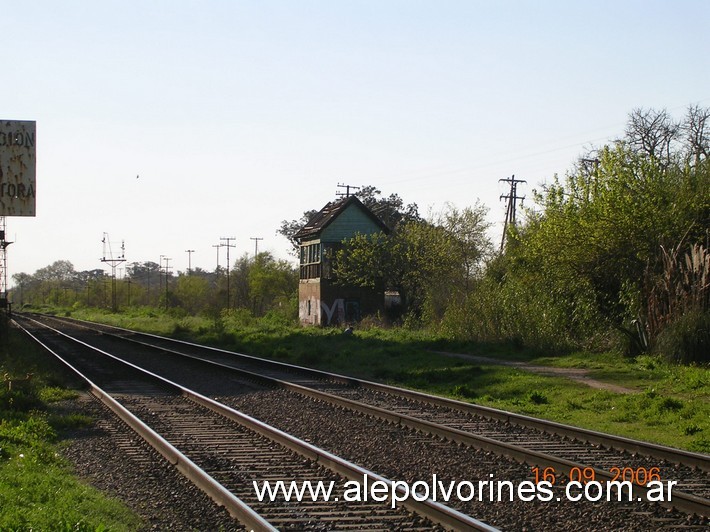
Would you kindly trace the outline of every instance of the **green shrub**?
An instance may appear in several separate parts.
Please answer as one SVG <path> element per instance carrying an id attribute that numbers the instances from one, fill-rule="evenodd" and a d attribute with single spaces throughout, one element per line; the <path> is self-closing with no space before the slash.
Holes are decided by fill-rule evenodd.
<path id="1" fill-rule="evenodd" d="M 6 373 L 4 381 L 0 381 L 0 410 L 7 410 L 22 411 L 40 407 L 42 403 L 39 397 L 39 386 L 29 378 L 22 378 L 18 379 L 11 375 Z"/>
<path id="2" fill-rule="evenodd" d="M 678 411 L 682 409 L 684 405 L 683 401 L 670 397 L 662 399 L 659 405 L 659 410 L 664 411 Z"/>
<path id="3" fill-rule="evenodd" d="M 691 311 L 687 313 L 663 329 L 658 336 L 655 349 L 671 361 L 685 364 L 696 363 L 710 363 L 710 312 Z"/>
<path id="4" fill-rule="evenodd" d="M 548 399 L 545 394 L 536 390 L 536 391 L 529 392 L 528 399 L 531 403 L 539 405 L 549 403 Z"/>
<path id="5" fill-rule="evenodd" d="M 688 447 L 691 451 L 703 453 L 710 453 L 710 437 L 701 434 L 692 441 Z"/>
<path id="6" fill-rule="evenodd" d="M 699 432 L 703 430 L 699 425 L 695 424 L 689 424 L 691 425 L 687 425 L 684 429 L 684 434 L 690 436 L 694 435 Z"/>

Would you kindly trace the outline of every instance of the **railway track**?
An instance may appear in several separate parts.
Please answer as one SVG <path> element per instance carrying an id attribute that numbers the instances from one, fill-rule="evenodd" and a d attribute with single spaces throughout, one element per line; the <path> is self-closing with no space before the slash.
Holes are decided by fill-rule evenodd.
<path id="1" fill-rule="evenodd" d="M 25 331 L 89 383 L 93 394 L 169 461 L 249 529 L 264 530 L 439 530 L 451 529 L 472 530 L 496 530 L 484 523 L 435 502 L 413 499 L 390 505 L 379 499 L 354 500 L 345 497 L 344 489 L 349 480 L 358 482 L 365 478 L 388 487 L 389 481 L 381 476 L 291 436 L 178 384 L 122 361 L 108 352 L 79 341 L 68 344 L 71 339 L 55 329 L 41 327 L 25 323 Z M 296 500 L 292 497 L 265 497 L 265 480 L 272 483 L 322 485 L 330 488 L 327 495 Z"/>
<path id="2" fill-rule="evenodd" d="M 564 483 L 577 476 L 602 480 L 613 478 L 613 469 L 639 476 L 657 470 L 659 475 L 673 476 L 683 490 L 674 491 L 672 505 L 696 517 L 685 516 L 677 511 L 659 511 L 656 505 L 644 502 L 616 506 L 611 510 L 601 510 L 601 515 L 623 514 L 619 522 L 629 526 L 631 521 L 645 519 L 658 523 L 703 527 L 707 524 L 708 457 L 616 438 L 489 409 L 383 386 L 346 377 L 313 371 L 195 345 L 103 326 L 84 324 L 80 326 L 101 329 L 103 342 L 114 343 L 130 338 L 138 359 L 150 358 L 156 369 L 165 369 L 168 354 L 210 359 L 222 365 L 217 371 L 225 379 L 226 366 L 239 366 L 239 377 L 228 377 L 232 382 L 255 389 L 272 388 L 260 394 L 261 400 L 250 401 L 251 393 L 236 397 L 218 387 L 211 390 L 223 400 L 283 428 L 290 427 L 303 438 L 339 449 L 328 435 L 341 429 L 338 423 L 309 427 L 314 410 L 326 410 L 325 416 L 338 417 L 334 412 L 347 410 L 353 418 L 347 423 L 369 425 L 375 419 L 384 424 L 406 434 L 404 447 L 430 447 L 435 454 L 451 447 L 451 441 L 462 443 L 477 451 L 467 451 L 473 460 L 485 461 L 489 455 L 512 457 L 517 466 L 495 460 L 483 470 L 503 472 L 519 482 L 554 475 L 556 494 Z M 307 413 L 294 422 L 295 416 L 275 413 L 264 408 L 265 403 L 287 403 L 291 412 Z M 584 504 L 567 505 L 545 505 L 546 520 L 555 506 L 574 516 Z M 449 471 L 447 479 L 468 471 L 465 465 L 454 467 L 437 466 L 439 471 Z M 460 504 L 457 509 L 477 515 L 481 507 L 475 504 Z M 352 458 L 366 462 L 368 453 L 344 449 Z M 648 497 L 642 486 L 635 486 L 634 496 L 639 499 Z M 480 467 L 468 473 L 473 478 L 486 478 Z M 494 517 L 493 522 L 505 527 L 511 523 Z M 384 457 L 378 465 L 387 471 L 387 461 Z M 96 335 L 87 328 L 77 334 Z M 403 474 L 395 468 L 389 468 L 392 475 Z M 145 357 L 148 351 L 162 356 Z M 404 473 L 404 478 L 418 478 Z M 491 513 L 483 511 L 484 518 Z"/>

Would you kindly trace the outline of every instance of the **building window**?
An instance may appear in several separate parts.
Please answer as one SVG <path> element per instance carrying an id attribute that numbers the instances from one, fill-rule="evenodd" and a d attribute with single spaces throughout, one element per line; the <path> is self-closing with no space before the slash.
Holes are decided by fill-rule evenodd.
<path id="1" fill-rule="evenodd" d="M 302 245 L 300 249 L 300 279 L 312 279 L 321 277 L 321 243 L 314 243 L 312 244 Z"/>

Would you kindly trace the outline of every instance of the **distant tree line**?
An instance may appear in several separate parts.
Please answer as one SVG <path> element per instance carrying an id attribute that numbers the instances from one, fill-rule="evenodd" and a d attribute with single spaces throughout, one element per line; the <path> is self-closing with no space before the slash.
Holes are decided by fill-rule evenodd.
<path id="1" fill-rule="evenodd" d="M 232 309 L 245 309 L 255 316 L 260 317 L 271 311 L 279 312 L 289 319 L 295 319 L 296 313 L 297 269 L 288 261 L 276 260 L 270 252 L 261 252 L 256 258 L 243 255 L 231 266 L 228 299 L 226 268 L 218 268 L 212 272 L 196 268 L 188 272 L 167 273 L 155 261 L 127 263 L 124 274 L 114 281 L 112 275 L 101 269 L 77 272 L 69 261 L 60 260 L 31 274 L 21 273 L 13 275 L 14 284 L 11 299 L 15 307 L 51 305 L 58 307 L 91 307 L 111 309 L 115 305 L 118 310 L 128 307 L 157 307 L 188 314 L 217 315 L 228 306 Z"/>

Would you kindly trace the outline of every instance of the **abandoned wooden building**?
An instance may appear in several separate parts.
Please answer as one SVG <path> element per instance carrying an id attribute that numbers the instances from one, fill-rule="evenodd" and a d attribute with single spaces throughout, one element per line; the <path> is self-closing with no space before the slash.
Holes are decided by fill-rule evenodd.
<path id="1" fill-rule="evenodd" d="M 299 244 L 300 257 L 299 306 L 299 320 L 304 325 L 342 325 L 356 323 L 364 316 L 375 314 L 384 310 L 384 287 L 378 287 L 374 289 L 354 286 L 344 286 L 337 283 L 333 269 L 334 261 L 338 250 L 342 249 L 342 242 L 359 234 L 368 235 L 379 232 L 389 233 L 388 227 L 355 196 L 350 196 L 329 203 L 308 221 L 308 223 L 293 236 Z"/>

